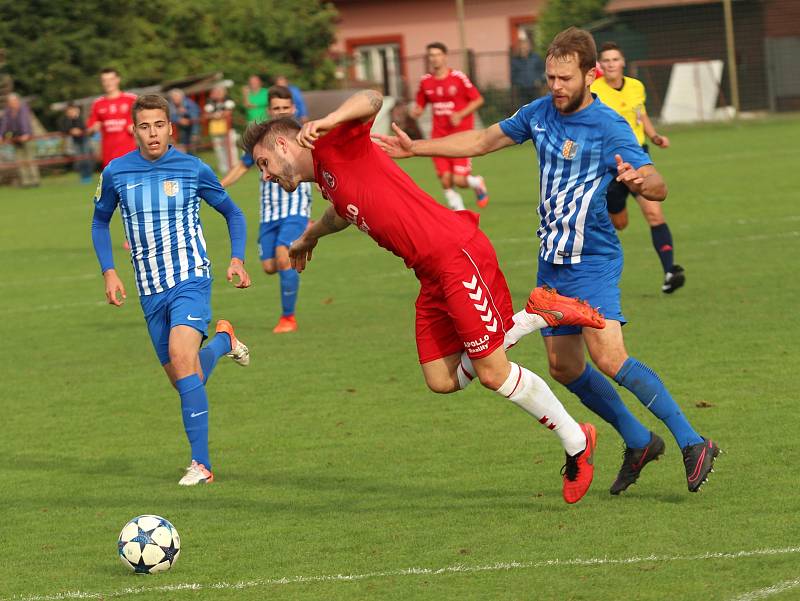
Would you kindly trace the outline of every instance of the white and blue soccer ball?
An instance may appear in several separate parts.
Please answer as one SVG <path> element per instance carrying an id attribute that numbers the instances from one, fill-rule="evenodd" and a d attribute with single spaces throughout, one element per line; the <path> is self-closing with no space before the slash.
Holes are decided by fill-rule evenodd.
<path id="1" fill-rule="evenodd" d="M 180 554 L 181 544 L 180 537 L 174 526 L 165 518 L 155 515 L 141 515 L 129 521 L 121 531 L 118 541 L 118 552 L 121 562 L 137 574 L 149 574 L 169 570 L 177 560 Z"/>

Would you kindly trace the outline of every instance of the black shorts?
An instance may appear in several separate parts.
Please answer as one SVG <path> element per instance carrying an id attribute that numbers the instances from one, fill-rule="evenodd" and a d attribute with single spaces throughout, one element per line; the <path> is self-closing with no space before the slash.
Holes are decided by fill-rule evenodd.
<path id="1" fill-rule="evenodd" d="M 612 179 L 607 189 L 606 196 L 608 211 L 611 214 L 617 214 L 625 210 L 627 197 L 631 192 L 625 184 Z M 649 155 L 647 143 L 641 147 Z"/>

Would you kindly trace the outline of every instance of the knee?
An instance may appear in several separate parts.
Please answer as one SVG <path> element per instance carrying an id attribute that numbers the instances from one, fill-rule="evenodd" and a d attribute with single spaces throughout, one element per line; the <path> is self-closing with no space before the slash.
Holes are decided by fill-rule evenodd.
<path id="1" fill-rule="evenodd" d="M 452 187 L 453 181 L 452 174 L 448 173 L 439 175 L 440 181 L 443 188 L 447 189 Z"/>
<path id="2" fill-rule="evenodd" d="M 621 368 L 627 357 L 628 356 L 610 355 L 603 355 L 605 356 L 595 358 L 593 357 L 592 359 L 598 369 L 606 376 L 613 379 Z"/>
<path id="3" fill-rule="evenodd" d="M 624 213 L 611 214 L 611 220 L 613 225 L 616 230 L 622 230 L 626 228 L 628 224 L 628 218 L 627 214 L 623 212 Z"/>
<path id="4" fill-rule="evenodd" d="M 489 390 L 496 391 L 503 385 L 508 377 L 508 373 L 503 372 L 499 369 L 481 369 L 476 366 L 477 377 L 483 386 Z"/>
<path id="5" fill-rule="evenodd" d="M 176 378 L 180 378 L 195 371 L 196 356 L 196 352 L 190 352 L 184 349 L 171 349 L 169 351 L 169 359 L 173 369 Z"/>
<path id="6" fill-rule="evenodd" d="M 438 394 L 447 394 L 455 392 L 459 390 L 458 382 L 451 379 L 430 377 L 426 379 L 426 384 L 431 391 Z"/>
<path id="7" fill-rule="evenodd" d="M 467 183 L 466 176 L 462 175 L 454 175 L 453 178 L 453 183 L 457 186 L 463 188 L 464 188 L 468 187 Z"/>
<path id="8" fill-rule="evenodd" d="M 275 263 L 271 261 L 265 261 L 263 262 L 262 263 L 262 267 L 264 272 L 269 275 L 276 273 L 277 269 Z"/>
<path id="9" fill-rule="evenodd" d="M 552 378 L 561 384 L 566 385 L 578 379 L 585 369 L 585 365 L 567 365 L 551 364 L 549 367 L 549 372 Z"/>
<path id="10" fill-rule="evenodd" d="M 282 271 L 287 270 L 291 268 L 291 263 L 288 257 L 278 259 L 276 263 L 278 271 Z M 272 273 L 276 272 L 274 269 Z"/>

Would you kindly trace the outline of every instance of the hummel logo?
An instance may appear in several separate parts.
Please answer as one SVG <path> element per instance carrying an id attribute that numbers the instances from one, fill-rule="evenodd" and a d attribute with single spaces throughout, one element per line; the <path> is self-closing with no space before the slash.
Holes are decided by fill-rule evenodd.
<path id="1" fill-rule="evenodd" d="M 538 132 L 545 132 L 546 130 L 546 128 L 540 127 L 541 126 L 537 123 L 534 127 L 534 130 Z"/>
<path id="2" fill-rule="evenodd" d="M 142 185 L 144 184 L 140 182 L 140 183 L 133 184 L 129 184 L 127 185 L 127 189 L 132 189 Z"/>
<path id="3" fill-rule="evenodd" d="M 204 414 L 208 413 L 207 409 L 206 411 L 198 412 L 199 413 L 192 412 L 190 415 L 191 418 L 194 418 Z"/>
<path id="4" fill-rule="evenodd" d="M 202 320 L 202 317 L 194 317 L 189 314 L 188 316 L 187 314 L 187 319 L 191 321 L 198 321 Z"/>

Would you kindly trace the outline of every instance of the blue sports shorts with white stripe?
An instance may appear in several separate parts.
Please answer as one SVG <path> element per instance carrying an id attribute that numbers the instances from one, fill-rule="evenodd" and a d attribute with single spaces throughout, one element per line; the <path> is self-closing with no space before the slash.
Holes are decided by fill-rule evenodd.
<path id="1" fill-rule="evenodd" d="M 585 300 L 592 306 L 597 308 L 608 319 L 615 320 L 624 325 L 627 319 L 622 315 L 619 282 L 623 267 L 623 258 L 609 260 L 595 261 L 587 260 L 585 256 L 580 263 L 568 265 L 550 263 L 539 257 L 537 280 L 537 286 L 546 285 L 556 289 L 560 294 Z M 579 326 L 562 326 L 555 328 L 547 327 L 540 331 L 543 337 L 579 334 L 583 328 Z"/>
<path id="2" fill-rule="evenodd" d="M 301 215 L 293 215 L 279 220 L 261 223 L 259 229 L 258 248 L 260 260 L 265 260 L 275 258 L 275 250 L 277 246 L 284 246 L 288 247 L 303 234 L 308 224 L 309 219 Z"/>
<path id="3" fill-rule="evenodd" d="M 179 325 L 191 326 L 202 334 L 204 341 L 207 337 L 211 315 L 211 278 L 190 278 L 160 293 L 140 296 L 140 301 L 153 346 L 162 365 L 169 363 L 169 337 L 171 329 Z"/>

